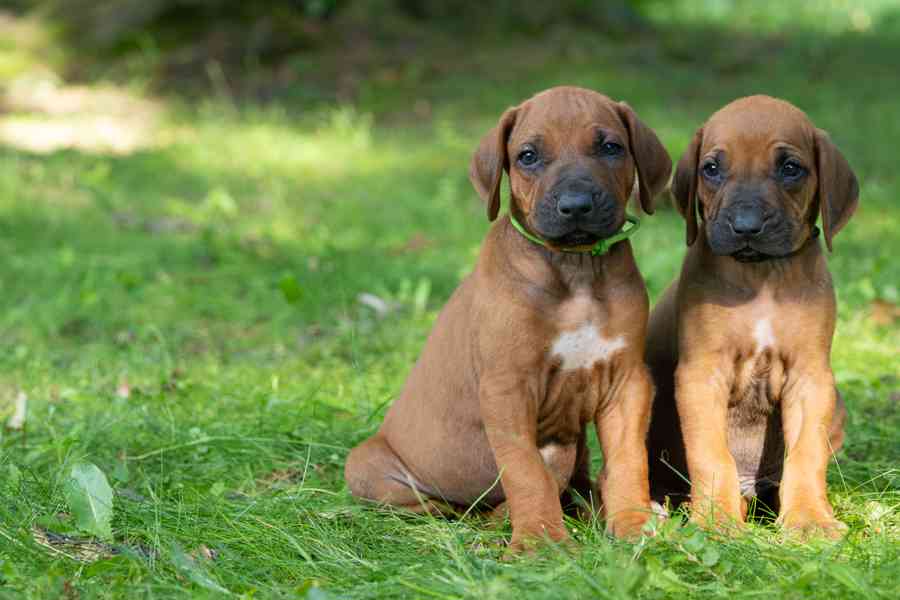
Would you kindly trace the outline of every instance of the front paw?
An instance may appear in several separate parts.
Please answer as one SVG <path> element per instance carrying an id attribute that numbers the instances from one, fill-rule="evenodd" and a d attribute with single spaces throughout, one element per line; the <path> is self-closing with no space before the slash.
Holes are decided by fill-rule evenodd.
<path id="1" fill-rule="evenodd" d="M 634 541 L 649 531 L 646 527 L 655 514 L 653 509 L 649 505 L 646 509 L 621 511 L 613 515 L 607 516 L 606 527 L 606 532 L 619 539 Z"/>
<path id="2" fill-rule="evenodd" d="M 508 559 L 512 556 L 524 553 L 533 553 L 541 545 L 549 543 L 554 544 L 570 542 L 569 535 L 564 525 L 560 522 L 558 525 L 550 526 L 538 524 L 534 525 L 525 525 L 514 527 L 511 541 L 504 555 L 504 559 Z"/>
<path id="3" fill-rule="evenodd" d="M 690 521 L 700 528 L 726 535 L 734 535 L 746 529 L 745 519 L 746 511 L 746 505 L 742 498 L 738 497 L 737 503 L 733 499 L 721 499 L 717 500 L 705 499 L 698 501 L 693 501 L 687 504 L 690 509 Z"/>
<path id="4" fill-rule="evenodd" d="M 844 536 L 848 529 L 847 525 L 833 517 L 830 510 L 818 509 L 811 507 L 799 507 L 788 510 L 784 510 L 776 522 L 792 536 L 804 541 L 809 539 L 822 537 L 833 540 L 839 540 Z"/>

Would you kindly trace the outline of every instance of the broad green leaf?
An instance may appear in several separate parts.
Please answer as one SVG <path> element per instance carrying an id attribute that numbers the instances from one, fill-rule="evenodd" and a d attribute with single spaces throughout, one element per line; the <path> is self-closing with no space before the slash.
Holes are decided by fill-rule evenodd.
<path id="1" fill-rule="evenodd" d="M 693 554 L 699 553 L 706 545 L 706 536 L 701 531 L 697 530 L 691 536 L 684 540 L 683 547 L 689 552 Z"/>
<path id="2" fill-rule="evenodd" d="M 706 567 L 711 567 L 717 564 L 720 558 L 720 554 L 718 550 L 712 546 L 707 546 L 703 552 L 701 556 L 701 561 Z"/>
<path id="3" fill-rule="evenodd" d="M 113 492 L 103 472 L 95 465 L 91 463 L 78 463 L 73 466 L 64 486 L 64 492 L 70 511 L 75 519 L 77 527 L 81 530 L 105 540 L 112 539 L 111 523 L 113 512 Z"/>

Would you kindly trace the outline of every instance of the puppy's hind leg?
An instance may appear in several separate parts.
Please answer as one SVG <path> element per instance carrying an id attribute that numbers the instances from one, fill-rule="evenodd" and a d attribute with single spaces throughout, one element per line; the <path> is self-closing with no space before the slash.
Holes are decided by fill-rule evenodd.
<path id="1" fill-rule="evenodd" d="M 382 435 L 376 434 L 353 449 L 348 456 L 345 466 L 345 479 L 351 492 L 355 497 L 385 505 L 390 505 L 417 513 L 436 514 L 446 514 L 450 508 L 447 504 L 433 499 L 425 492 L 420 490 L 415 479 Z"/>
<path id="2" fill-rule="evenodd" d="M 831 453 L 837 453 L 843 445 L 844 437 L 844 427 L 847 417 L 847 409 L 839 389 L 835 388 L 836 400 L 836 404 L 834 414 L 832 418 L 829 434 L 829 442 Z"/>
<path id="3" fill-rule="evenodd" d="M 583 430 L 577 444 L 577 450 L 574 468 L 566 490 L 562 494 L 561 501 L 565 514 L 587 521 L 597 512 L 602 504 L 597 486 L 591 477 L 590 466 L 590 451 L 587 445 L 586 430 Z"/>

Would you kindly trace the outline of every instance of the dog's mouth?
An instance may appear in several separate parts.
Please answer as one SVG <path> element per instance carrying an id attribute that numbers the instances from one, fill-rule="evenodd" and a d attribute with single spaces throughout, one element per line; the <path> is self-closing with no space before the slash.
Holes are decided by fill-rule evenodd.
<path id="1" fill-rule="evenodd" d="M 554 245 L 562 247 L 571 247 L 593 245 L 597 243 L 601 238 L 595 234 L 580 230 L 576 230 L 552 240 Z"/>
<path id="2" fill-rule="evenodd" d="M 761 252 L 748 245 L 731 254 L 731 257 L 740 262 L 748 263 L 757 262 L 761 262 L 775 257 L 775 256 Z"/>

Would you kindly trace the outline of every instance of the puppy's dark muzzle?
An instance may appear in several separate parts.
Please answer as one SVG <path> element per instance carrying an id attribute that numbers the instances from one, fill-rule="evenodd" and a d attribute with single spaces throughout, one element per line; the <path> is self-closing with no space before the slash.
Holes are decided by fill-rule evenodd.
<path id="1" fill-rule="evenodd" d="M 554 190 L 550 195 L 550 201 L 555 207 L 555 213 L 554 218 L 560 225 L 591 230 L 595 230 L 614 220 L 617 204 L 610 196 L 593 184 L 577 184 Z"/>
<path id="2" fill-rule="evenodd" d="M 575 246 L 595 243 L 600 239 L 615 234 L 615 225 L 620 224 L 621 217 L 618 203 L 589 177 L 566 177 L 560 179 L 546 194 L 537 205 L 533 223 L 537 231 L 543 238 L 560 246 Z"/>
<path id="3" fill-rule="evenodd" d="M 782 212 L 755 198 L 751 201 L 739 200 L 723 209 L 715 220 L 710 224 L 709 242 L 714 254 L 731 256 L 740 262 L 754 262 L 788 254 L 792 251 L 792 228 Z"/>
<path id="4" fill-rule="evenodd" d="M 594 211 L 595 201 L 600 195 L 589 191 L 565 191 L 565 192 L 553 194 L 557 200 L 556 208 L 558 213 L 563 219 L 571 220 L 588 219 Z"/>
<path id="5" fill-rule="evenodd" d="M 750 205 L 744 205 L 742 206 L 737 206 L 727 217 L 729 227 L 734 235 L 750 240 L 762 234 L 770 217 L 764 213 L 761 207 Z"/>

